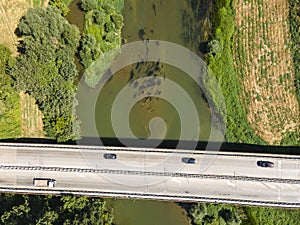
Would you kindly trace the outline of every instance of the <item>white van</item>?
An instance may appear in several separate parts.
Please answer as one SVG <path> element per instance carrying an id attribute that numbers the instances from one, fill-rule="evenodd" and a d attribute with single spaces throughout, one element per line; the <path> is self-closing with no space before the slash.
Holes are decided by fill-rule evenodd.
<path id="1" fill-rule="evenodd" d="M 47 178 L 34 178 L 33 181 L 33 185 L 36 187 L 47 187 L 51 188 L 56 186 L 56 181 L 55 179 Z"/>

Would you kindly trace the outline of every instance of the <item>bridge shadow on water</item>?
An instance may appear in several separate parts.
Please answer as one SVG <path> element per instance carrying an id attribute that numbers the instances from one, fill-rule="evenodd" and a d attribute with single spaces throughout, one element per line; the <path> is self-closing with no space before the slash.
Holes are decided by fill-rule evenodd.
<path id="1" fill-rule="evenodd" d="M 62 144 L 75 145 L 77 144 L 91 146 L 108 146 L 125 147 L 124 143 L 130 143 L 130 146 L 125 145 L 129 147 L 147 147 L 155 145 L 158 141 L 160 143 L 156 148 L 167 148 L 172 149 L 176 148 L 179 143 L 179 140 L 148 140 L 144 142 L 142 146 L 140 140 L 136 139 L 128 139 L 106 138 L 101 138 L 101 143 L 98 137 L 83 137 L 77 141 L 71 141 L 63 143 L 59 143 L 53 139 L 37 138 L 28 138 L 8 139 L 4 139 L 0 140 L 0 142 L 13 143 L 25 143 L 48 144 Z M 196 149 L 194 148 L 201 150 L 205 149 L 213 151 L 234 152 L 260 153 L 283 154 L 287 154 L 300 155 L 300 146 L 266 146 L 249 144 L 231 143 L 225 143 L 227 142 L 219 143 L 210 143 L 209 148 L 207 148 L 208 142 L 202 141 L 198 142 L 188 141 L 181 141 L 180 143 L 181 149 Z"/>

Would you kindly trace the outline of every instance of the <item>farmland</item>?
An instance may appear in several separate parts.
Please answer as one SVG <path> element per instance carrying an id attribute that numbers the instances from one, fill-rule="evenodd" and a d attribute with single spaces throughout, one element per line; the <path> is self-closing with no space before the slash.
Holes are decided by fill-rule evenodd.
<path id="1" fill-rule="evenodd" d="M 287 0 L 279 0 L 275 1 L 271 0 L 234 0 L 236 13 L 235 22 L 236 28 L 234 36 L 234 47 L 233 47 L 236 71 L 242 86 L 243 92 L 242 102 L 246 105 L 247 118 L 252 127 L 257 135 L 270 144 L 280 144 L 286 134 L 299 132 L 300 116 L 299 106 L 296 96 L 296 89 L 294 85 L 294 66 L 290 51 L 291 43 L 289 20 L 289 5 Z"/>

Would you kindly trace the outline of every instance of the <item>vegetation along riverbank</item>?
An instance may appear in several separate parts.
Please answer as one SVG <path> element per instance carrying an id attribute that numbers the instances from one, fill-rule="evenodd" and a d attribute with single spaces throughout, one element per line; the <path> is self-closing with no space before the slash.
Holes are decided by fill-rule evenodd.
<path id="1" fill-rule="evenodd" d="M 252 3 L 243 1 L 219 0 L 215 1 L 213 6 L 207 8 L 210 12 L 210 20 L 202 23 L 211 28 L 210 32 L 203 32 L 197 36 L 189 34 L 188 30 L 197 30 L 197 26 L 200 22 L 195 18 L 199 17 L 198 1 L 188 0 L 193 13 L 188 11 L 185 24 L 193 27 L 184 32 L 185 40 L 199 44 L 198 50 L 203 54 L 209 68 L 218 81 L 225 99 L 226 113 L 221 111 L 223 107 L 219 97 L 210 87 L 209 83 L 205 83 L 207 89 L 219 112 L 225 120 L 226 126 L 226 140 L 229 142 L 259 144 L 288 145 L 299 145 L 299 105 L 296 98 L 299 93 L 299 73 L 298 58 L 299 46 L 298 42 L 299 38 L 296 27 L 298 26 L 296 2 L 282 1 L 273 6 L 264 1 L 253 1 Z"/>
<path id="2" fill-rule="evenodd" d="M 121 46 L 121 30 L 123 26 L 123 17 L 121 12 L 124 4 L 124 0 L 108 0 L 104 1 L 94 0 L 81 0 L 81 7 L 85 12 L 84 30 L 79 51 L 80 61 L 84 67 L 86 69 L 95 64 L 97 64 L 97 71 L 101 67 L 103 72 L 109 67 L 111 62 L 115 56 L 111 51 Z M 85 81 L 90 87 L 95 87 L 102 75 L 102 73 L 98 71 L 96 73 L 88 72 L 91 70 L 87 70 L 85 74 Z"/>

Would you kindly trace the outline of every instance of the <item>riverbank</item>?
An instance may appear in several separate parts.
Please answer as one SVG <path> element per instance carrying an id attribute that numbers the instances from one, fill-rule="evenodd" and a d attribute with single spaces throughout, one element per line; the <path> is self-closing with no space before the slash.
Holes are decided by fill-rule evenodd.
<path id="1" fill-rule="evenodd" d="M 250 31 L 245 28 L 248 24 L 257 23 L 252 19 L 243 22 L 239 13 L 241 8 L 235 8 L 240 1 L 236 1 L 235 5 L 229 0 L 224 1 L 216 0 L 214 7 L 208 7 L 210 11 L 210 20 L 204 23 L 212 29 L 210 33 L 203 35 L 202 32 L 199 36 L 203 36 L 208 39 L 201 40 L 194 34 L 188 32 L 197 30 L 199 14 L 198 10 L 199 4 L 189 0 L 191 9 L 185 12 L 185 20 L 186 28 L 184 38 L 190 43 L 194 42 L 195 46 L 199 45 L 199 49 L 203 54 L 211 72 L 216 76 L 225 99 L 226 112 L 222 112 L 223 106 L 222 97 L 216 95 L 213 88 L 206 84 L 210 96 L 219 112 L 223 116 L 226 126 L 226 138 L 228 142 L 266 145 L 270 144 L 281 145 L 299 145 L 299 124 L 297 120 L 299 114 L 298 105 L 294 100 L 293 74 L 290 70 L 288 52 L 284 48 L 284 43 L 289 43 L 288 35 L 275 38 L 280 44 L 270 44 L 267 37 L 272 37 L 273 31 L 284 27 L 279 24 L 276 28 L 260 30 L 266 19 L 261 20 L 271 8 L 259 1 L 252 11 L 257 15 L 258 25 L 249 27 Z M 299 69 L 297 57 L 299 37 L 295 31 L 296 24 L 292 21 L 297 21 L 296 4 L 292 0 L 291 7 L 295 10 L 290 13 L 292 26 L 293 43 L 292 52 L 295 64 L 296 94 L 299 100 Z M 254 47 L 255 43 L 254 35 L 266 43 L 258 43 L 258 51 L 265 55 L 262 59 L 258 59 L 257 65 L 252 65 L 256 54 Z M 253 74 L 258 78 L 250 78 L 251 68 L 256 68 L 258 64 L 258 70 Z M 243 16 L 247 16 L 251 12 L 247 9 L 243 9 Z M 287 62 L 288 65 L 280 67 L 277 62 Z M 273 73 L 277 74 L 279 78 L 274 80 Z M 264 50 L 264 46 L 273 51 Z M 257 85 L 262 92 L 257 92 Z M 274 14 L 286 15 L 280 12 Z M 266 20 L 273 20 L 271 16 Z M 248 35 L 250 39 L 244 38 Z M 267 83 L 262 84 L 266 79 Z M 278 87 L 282 87 L 279 92 Z"/>
<path id="2" fill-rule="evenodd" d="M 212 40 L 215 40 L 219 47 L 208 54 L 207 60 L 208 62 L 209 68 L 219 81 L 225 100 L 226 106 L 226 115 L 223 114 L 226 124 L 226 140 L 229 142 L 256 144 L 267 144 L 262 139 L 256 136 L 247 119 L 247 110 L 240 98 L 243 93 L 234 65 L 234 59 L 232 50 L 234 30 L 235 28 L 234 21 L 235 19 L 234 8 L 230 0 L 223 1 L 217 0 L 214 10 L 213 17 L 214 30 Z M 217 106 L 222 103 L 216 103 Z M 215 99 L 219 99 L 217 96 Z"/>

